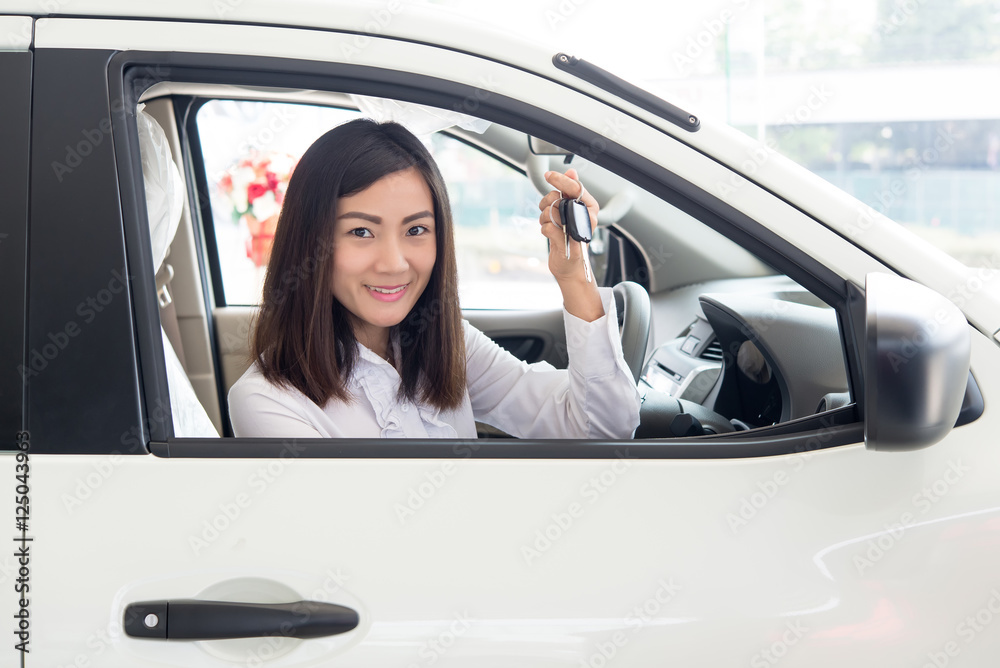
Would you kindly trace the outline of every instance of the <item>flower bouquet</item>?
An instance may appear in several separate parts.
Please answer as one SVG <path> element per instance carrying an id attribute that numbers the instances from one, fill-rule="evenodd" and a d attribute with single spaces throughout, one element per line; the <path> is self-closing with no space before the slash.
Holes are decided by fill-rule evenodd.
<path id="1" fill-rule="evenodd" d="M 242 221 L 247 227 L 249 234 L 246 244 L 247 257 L 259 268 L 267 265 L 280 210 L 289 179 L 297 160 L 291 155 L 272 152 L 262 153 L 254 150 L 249 157 L 243 159 L 228 170 L 218 182 L 218 187 L 231 203 L 233 220 L 238 224 Z"/>

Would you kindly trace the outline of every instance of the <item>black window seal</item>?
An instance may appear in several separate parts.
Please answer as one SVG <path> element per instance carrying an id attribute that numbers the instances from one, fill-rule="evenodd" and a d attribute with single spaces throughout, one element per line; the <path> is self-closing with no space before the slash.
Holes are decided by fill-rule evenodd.
<path id="1" fill-rule="evenodd" d="M 480 89 L 451 81 L 368 66 L 256 56 L 162 52 L 121 51 L 110 61 L 109 74 L 110 84 L 121 92 L 127 108 L 134 106 L 142 92 L 158 81 L 179 81 L 201 83 L 269 85 L 384 96 L 446 108 L 465 98 L 478 100 L 477 116 L 549 140 L 587 158 L 658 196 L 717 231 L 781 271 L 834 308 L 841 321 L 842 345 L 849 352 L 848 330 L 844 325 L 848 289 L 845 281 L 833 271 L 786 240 L 728 204 L 651 161 L 611 142 L 582 126 L 567 122 L 555 114 L 493 92 L 484 97 Z M 848 352 L 848 374 L 856 402 L 862 402 L 859 359 Z M 149 402 L 167 395 L 165 375 L 158 380 L 144 379 Z M 160 453 L 172 434 L 172 425 L 166 425 L 171 433 L 150 434 L 152 451 Z M 419 440 L 408 441 L 407 456 L 422 457 Z M 159 76 L 127 77 L 128 71 L 137 67 L 147 74 L 152 66 Z M 588 147 L 599 139 L 604 148 L 598 153 Z M 162 342 L 156 340 L 148 343 L 162 355 Z M 120 169 L 120 179 L 133 180 Z"/>
<path id="2" fill-rule="evenodd" d="M 443 459 L 464 458 L 487 459 L 612 459 L 622 457 L 632 459 L 736 459 L 794 455 L 806 457 L 816 451 L 857 444 L 863 440 L 864 423 L 853 422 L 844 425 L 788 434 L 764 435 L 725 442 L 715 438 L 622 440 L 578 440 L 544 439 L 528 440 L 482 439 L 280 439 L 269 438 L 211 439 L 200 438 L 174 439 L 150 444 L 152 455 L 163 458 L 244 458 Z"/>

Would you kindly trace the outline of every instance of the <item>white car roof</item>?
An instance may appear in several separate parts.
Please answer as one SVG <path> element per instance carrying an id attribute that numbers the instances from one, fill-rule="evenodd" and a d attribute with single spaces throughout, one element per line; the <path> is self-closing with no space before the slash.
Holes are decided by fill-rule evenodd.
<path id="1" fill-rule="evenodd" d="M 508 62 L 528 60 L 535 63 L 548 61 L 557 49 L 526 40 L 514 33 L 500 30 L 484 22 L 476 21 L 446 8 L 397 0 L 372 2 L 365 0 L 256 0 L 174 0 L 170 3 L 126 0 L 6 0 L 0 15 L 23 15 L 37 17 L 96 17 L 117 19 L 140 18 L 221 22 L 308 27 L 355 32 L 437 44 L 441 46 L 498 58 Z"/>

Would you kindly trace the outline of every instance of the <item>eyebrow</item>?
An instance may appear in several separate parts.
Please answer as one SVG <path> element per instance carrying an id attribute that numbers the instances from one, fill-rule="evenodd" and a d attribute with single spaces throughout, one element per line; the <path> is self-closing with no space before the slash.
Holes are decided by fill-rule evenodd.
<path id="1" fill-rule="evenodd" d="M 358 218 L 376 224 L 380 224 L 383 222 L 381 217 L 361 212 L 356 212 L 352 211 L 339 215 L 336 220 L 347 218 Z M 416 220 L 429 217 L 433 218 L 433 212 L 426 210 L 406 216 L 402 221 L 403 225 Z"/>

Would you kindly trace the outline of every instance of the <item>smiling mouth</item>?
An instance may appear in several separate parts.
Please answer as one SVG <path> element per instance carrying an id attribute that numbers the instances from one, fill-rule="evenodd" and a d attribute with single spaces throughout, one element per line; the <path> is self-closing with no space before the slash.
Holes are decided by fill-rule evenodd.
<path id="1" fill-rule="evenodd" d="M 406 288 L 408 284 L 404 284 L 393 288 L 389 288 L 376 286 L 366 285 L 368 289 L 381 294 L 388 294 L 386 295 L 396 294 L 400 292 Z"/>

